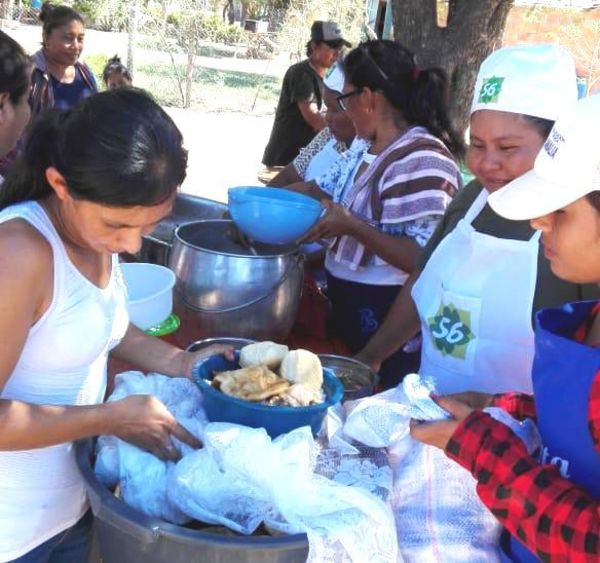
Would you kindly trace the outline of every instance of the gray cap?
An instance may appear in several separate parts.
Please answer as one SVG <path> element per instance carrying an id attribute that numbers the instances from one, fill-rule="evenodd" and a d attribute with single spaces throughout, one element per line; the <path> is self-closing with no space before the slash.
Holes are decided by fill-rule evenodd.
<path id="1" fill-rule="evenodd" d="M 341 28 L 338 23 L 331 21 L 314 21 L 311 27 L 311 40 L 327 43 L 335 47 L 344 45 L 350 48 L 351 44 L 343 38 Z"/>

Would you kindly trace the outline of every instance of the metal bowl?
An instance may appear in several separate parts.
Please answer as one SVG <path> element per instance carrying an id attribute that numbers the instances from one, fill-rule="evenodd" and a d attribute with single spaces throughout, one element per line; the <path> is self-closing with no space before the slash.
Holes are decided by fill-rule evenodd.
<path id="1" fill-rule="evenodd" d="M 233 337 L 214 337 L 192 342 L 186 349 L 187 352 L 196 352 L 214 345 L 227 345 L 232 346 L 235 350 L 239 350 L 245 346 L 254 343 L 255 341 L 250 339 Z"/>
<path id="2" fill-rule="evenodd" d="M 338 355 L 326 354 L 319 354 L 318 356 L 323 367 L 332 371 L 342 383 L 345 391 L 343 401 L 353 400 L 372 395 L 375 387 L 379 380 L 378 376 L 370 367 L 355 359 Z"/>

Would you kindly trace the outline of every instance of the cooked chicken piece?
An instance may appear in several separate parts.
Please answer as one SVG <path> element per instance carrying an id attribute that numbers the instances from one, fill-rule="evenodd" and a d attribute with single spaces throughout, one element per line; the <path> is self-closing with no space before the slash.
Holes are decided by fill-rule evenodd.
<path id="1" fill-rule="evenodd" d="M 289 388 L 284 394 L 280 396 L 283 403 L 281 404 L 286 404 L 290 406 L 306 406 L 323 402 L 323 397 L 321 392 L 316 392 L 302 384 L 297 383 L 289 387 Z"/>
<path id="2" fill-rule="evenodd" d="M 290 349 L 286 346 L 267 341 L 247 345 L 240 350 L 240 367 L 251 367 L 264 365 L 272 369 L 278 369 L 283 359 Z"/>
<path id="3" fill-rule="evenodd" d="M 248 393 L 256 393 L 264 390 L 279 379 L 279 376 L 264 366 L 256 366 L 258 367 L 243 368 L 236 370 L 217 373 L 213 379 L 217 383 L 219 384 L 222 391 L 228 394 L 234 394 L 235 392 L 242 391 Z"/>
<path id="4" fill-rule="evenodd" d="M 290 387 L 288 382 L 280 378 L 279 380 L 263 391 L 252 394 L 249 394 L 244 397 L 243 398 L 249 401 L 258 402 L 264 401 L 272 397 L 279 396 L 287 392 Z"/>

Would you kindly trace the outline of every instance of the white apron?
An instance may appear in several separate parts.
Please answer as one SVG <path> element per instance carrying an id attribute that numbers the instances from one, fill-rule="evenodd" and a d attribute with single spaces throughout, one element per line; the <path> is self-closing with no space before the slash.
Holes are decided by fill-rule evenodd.
<path id="1" fill-rule="evenodd" d="M 499 238 L 476 231 L 471 224 L 485 206 L 489 194 L 484 188 L 465 216 L 436 248 L 411 292 L 421 320 L 423 338 L 420 374 L 432 378 L 438 393 L 445 394 L 471 390 L 493 393 L 512 391 L 532 393 L 531 373 L 534 347 L 534 336 L 532 324 L 532 307 L 536 284 L 540 231 L 536 232 L 528 242 Z"/>
<path id="2" fill-rule="evenodd" d="M 335 146 L 338 142 L 334 136 L 322 148 L 310 161 L 305 172 L 303 181 L 308 182 L 313 180 L 328 170 L 336 161 L 340 157 L 340 153 L 335 148 Z"/>

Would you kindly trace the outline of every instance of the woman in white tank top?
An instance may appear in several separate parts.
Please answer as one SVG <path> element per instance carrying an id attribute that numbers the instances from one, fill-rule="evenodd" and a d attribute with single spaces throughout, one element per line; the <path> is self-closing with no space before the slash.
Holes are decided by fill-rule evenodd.
<path id="1" fill-rule="evenodd" d="M 69 112 L 47 114 L 32 128 L 23 157 L 0 190 L 0 497 L 0 561 L 68 563 L 87 560 L 90 521 L 84 485 L 75 465 L 72 442 L 81 438 L 111 433 L 167 460 L 179 457 L 172 443 L 172 435 L 197 448 L 202 445 L 176 421 L 161 402 L 149 396 L 132 396 L 117 402 L 103 403 L 106 381 L 106 365 L 109 352 L 143 369 L 173 376 L 188 376 L 198 356 L 146 335 L 129 323 L 117 253 L 139 251 L 142 236 L 171 211 L 176 189 L 184 181 L 187 158 L 180 132 L 165 112 L 143 92 L 133 89 L 118 89 L 91 97 Z M 220 353 L 231 356 L 231 349 L 217 346 L 201 355 Z M 77 542 L 77 556 L 64 554 L 65 544 Z"/>

